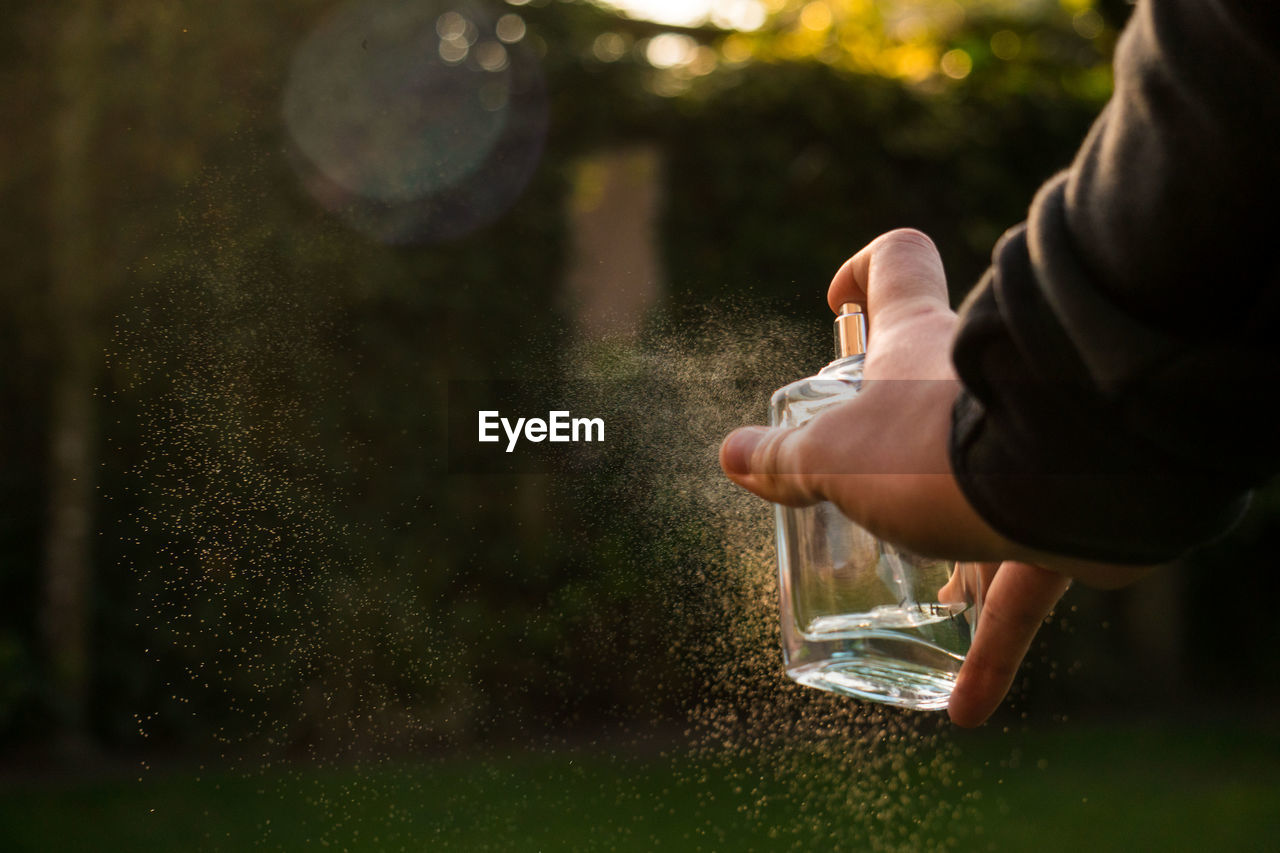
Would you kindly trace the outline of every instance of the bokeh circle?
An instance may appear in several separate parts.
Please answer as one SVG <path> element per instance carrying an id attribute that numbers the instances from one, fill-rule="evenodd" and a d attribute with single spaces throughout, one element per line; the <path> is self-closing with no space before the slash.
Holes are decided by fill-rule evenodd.
<path id="1" fill-rule="evenodd" d="M 547 128 L 547 97 L 538 60 L 523 42 L 524 24 L 513 25 L 512 14 L 498 15 L 490 4 L 469 0 L 355 0 L 333 10 L 295 50 L 283 96 L 283 120 L 292 144 L 293 160 L 305 187 L 322 205 L 368 235 L 389 243 L 435 242 L 463 236 L 496 219 L 518 199 L 540 159 Z"/>

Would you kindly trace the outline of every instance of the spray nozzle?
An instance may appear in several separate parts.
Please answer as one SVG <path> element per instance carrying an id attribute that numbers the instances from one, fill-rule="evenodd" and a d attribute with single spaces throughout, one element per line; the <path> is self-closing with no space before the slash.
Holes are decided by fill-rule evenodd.
<path id="1" fill-rule="evenodd" d="M 839 311 L 835 323 L 835 340 L 837 357 L 841 358 L 853 355 L 865 353 L 867 340 L 866 319 L 862 306 L 857 303 L 843 303 Z"/>

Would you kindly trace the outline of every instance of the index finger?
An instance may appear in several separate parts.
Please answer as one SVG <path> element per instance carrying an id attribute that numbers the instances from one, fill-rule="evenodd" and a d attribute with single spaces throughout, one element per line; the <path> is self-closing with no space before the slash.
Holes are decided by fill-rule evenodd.
<path id="1" fill-rule="evenodd" d="M 1070 585 L 1070 578 L 1028 563 L 1006 562 L 1000 567 L 988 588 L 972 646 L 962 666 L 950 700 L 948 711 L 953 722 L 965 728 L 980 725 L 994 712 L 1009 691 L 1018 668 L 1040 626 Z"/>
<path id="2" fill-rule="evenodd" d="M 852 302 L 866 305 L 870 321 L 884 305 L 906 301 L 923 300 L 949 308 L 949 301 L 941 258 L 932 240 L 921 231 L 903 228 L 888 232 L 878 237 L 846 261 L 836 273 L 829 287 L 828 302 L 833 311 L 838 313 L 842 304 Z"/>

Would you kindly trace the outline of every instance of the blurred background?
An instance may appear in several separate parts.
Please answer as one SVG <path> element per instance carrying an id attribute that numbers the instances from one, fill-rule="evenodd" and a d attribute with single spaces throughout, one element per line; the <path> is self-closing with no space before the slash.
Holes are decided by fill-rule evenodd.
<path id="1" fill-rule="evenodd" d="M 1280 828 L 1277 629 L 1265 602 L 1279 599 L 1280 491 L 1264 490 L 1236 533 L 1128 591 L 1073 590 L 1046 627 L 1010 703 L 982 733 L 956 733 L 935 716 L 869 708 L 781 683 L 769 511 L 721 482 L 714 448 L 732 425 L 763 421 L 769 391 L 829 360 L 828 280 L 843 259 L 884 230 L 911 225 L 939 244 L 957 305 L 1042 181 L 1066 165 L 1110 91 L 1110 53 L 1132 7 L 1122 0 L 391 0 L 186 3 L 11 0 L 0 9 L 0 259 L 0 845 L 8 849 L 234 849 L 329 844 L 350 849 L 1002 849 L 1214 843 L 1259 850 Z M 461 383 L 498 381 L 572 390 L 620 430 L 609 456 L 575 471 L 479 473 L 449 455 L 449 401 Z"/>

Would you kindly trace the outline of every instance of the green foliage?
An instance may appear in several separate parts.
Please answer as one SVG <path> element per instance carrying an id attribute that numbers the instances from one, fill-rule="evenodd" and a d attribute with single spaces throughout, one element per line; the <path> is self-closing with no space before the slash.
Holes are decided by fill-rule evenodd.
<path id="1" fill-rule="evenodd" d="M 931 233 L 947 260 L 951 286 L 959 296 L 975 283 L 1000 232 L 1023 218 L 1032 193 L 1039 183 L 1068 164 L 1097 107 L 1060 91 L 1053 95 L 977 87 L 928 94 L 878 77 L 857 76 L 809 64 L 751 66 L 734 71 L 675 128 L 668 145 L 671 195 L 664 225 L 676 304 L 741 293 L 762 300 L 787 313 L 825 314 L 825 284 L 841 261 L 875 236 L 893 227 L 913 226 Z"/>

